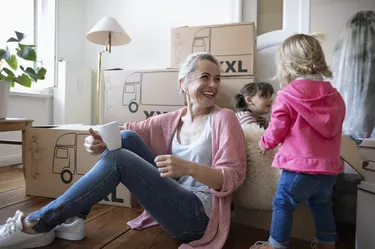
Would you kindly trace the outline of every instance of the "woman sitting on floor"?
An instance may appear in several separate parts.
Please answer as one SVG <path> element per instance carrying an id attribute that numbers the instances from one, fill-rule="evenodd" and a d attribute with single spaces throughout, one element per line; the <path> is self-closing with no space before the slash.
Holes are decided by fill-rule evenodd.
<path id="1" fill-rule="evenodd" d="M 215 103 L 220 91 L 220 63 L 209 53 L 197 53 L 188 57 L 179 74 L 180 92 L 186 96 L 187 106 L 176 111 L 152 117 L 140 122 L 125 123 L 122 133 L 122 148 L 115 151 L 108 151 L 99 134 L 90 129 L 90 135 L 86 140 L 85 146 L 91 154 L 104 154 L 92 169 L 61 196 L 41 209 L 26 216 L 19 211 L 4 225 L 0 227 L 0 248 L 33 248 L 50 244 L 55 237 L 72 240 L 84 238 L 84 219 L 88 214 L 93 205 L 101 201 L 121 182 L 136 198 L 145 210 L 143 214 L 128 224 L 135 229 L 146 228 L 157 224 L 174 237 L 189 244 L 182 244 L 179 248 L 222 248 L 228 235 L 230 223 L 230 206 L 233 192 L 244 182 L 246 171 L 246 153 L 243 133 L 240 125 L 233 111 L 217 107 Z M 73 231 L 75 236 L 71 237 Z"/>

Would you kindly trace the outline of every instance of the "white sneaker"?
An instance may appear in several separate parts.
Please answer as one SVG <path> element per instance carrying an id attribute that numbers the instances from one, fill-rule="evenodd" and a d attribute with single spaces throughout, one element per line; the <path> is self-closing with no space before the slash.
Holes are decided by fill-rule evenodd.
<path id="1" fill-rule="evenodd" d="M 69 219 L 60 225 L 55 228 L 55 237 L 58 238 L 66 240 L 74 241 L 81 240 L 85 238 L 85 222 L 86 221 L 81 218 L 75 217 Z"/>
<path id="2" fill-rule="evenodd" d="M 40 233 L 30 234 L 22 232 L 23 226 L 22 221 L 24 217 L 24 213 L 17 211 L 14 217 L 8 219 L 6 223 L 0 227 L 0 248 L 13 249 L 22 249 L 40 247 L 48 245 L 53 242 L 55 238 L 55 234 L 53 230 L 49 232 L 45 233 Z"/>

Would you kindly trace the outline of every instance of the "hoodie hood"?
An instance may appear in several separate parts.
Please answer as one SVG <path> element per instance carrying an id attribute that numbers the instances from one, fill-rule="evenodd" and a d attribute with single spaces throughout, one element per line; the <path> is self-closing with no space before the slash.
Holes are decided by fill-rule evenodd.
<path id="1" fill-rule="evenodd" d="M 345 115 L 345 104 L 341 95 L 329 82 L 310 80 L 297 80 L 291 83 L 285 88 L 278 93 L 278 97 L 282 99 L 316 130 L 321 135 L 326 138 L 331 138 L 342 132 L 342 125 Z"/>

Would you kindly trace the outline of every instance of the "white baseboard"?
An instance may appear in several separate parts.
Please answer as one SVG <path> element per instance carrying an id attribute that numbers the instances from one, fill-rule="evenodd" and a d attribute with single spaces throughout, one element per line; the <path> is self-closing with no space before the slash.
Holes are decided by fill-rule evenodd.
<path id="1" fill-rule="evenodd" d="M 21 164 L 22 162 L 22 154 L 17 154 L 19 155 L 13 155 L 2 157 L 0 157 L 0 167 L 4 167 L 5 166 Z"/>

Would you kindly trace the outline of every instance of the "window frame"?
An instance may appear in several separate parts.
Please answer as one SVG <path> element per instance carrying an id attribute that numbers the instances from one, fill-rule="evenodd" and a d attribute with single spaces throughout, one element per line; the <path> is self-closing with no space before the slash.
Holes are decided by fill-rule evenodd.
<path id="1" fill-rule="evenodd" d="M 53 90 L 57 85 L 57 81 L 58 73 L 57 69 L 58 65 L 57 58 L 57 36 L 58 22 L 57 24 L 58 16 L 58 7 L 57 0 L 33 0 L 34 4 L 34 40 L 33 42 L 38 48 L 40 44 L 39 40 L 40 38 L 40 27 L 39 20 L 42 19 L 41 16 L 43 13 L 42 8 L 44 3 L 53 4 L 52 8 L 54 12 L 53 15 L 53 30 L 51 35 L 52 39 L 53 47 L 53 59 L 50 61 L 53 61 L 53 66 L 49 65 L 47 69 L 47 77 L 52 74 L 51 78 L 47 78 L 47 80 L 42 80 L 35 83 L 33 82 L 32 86 L 29 88 L 17 85 L 16 87 L 10 89 L 12 95 L 19 93 L 34 94 L 51 95 L 53 94 Z M 40 65 L 38 60 L 34 65 L 34 67 Z M 41 53 L 37 51 L 37 56 Z M 43 66 L 46 67 L 45 63 Z"/>

